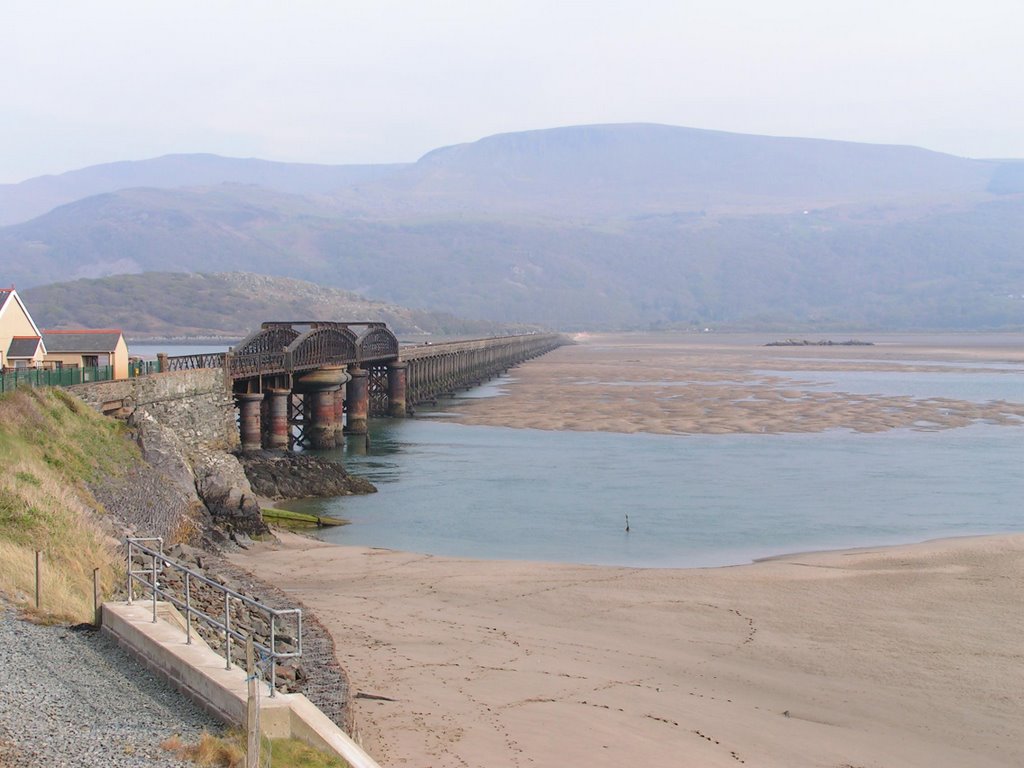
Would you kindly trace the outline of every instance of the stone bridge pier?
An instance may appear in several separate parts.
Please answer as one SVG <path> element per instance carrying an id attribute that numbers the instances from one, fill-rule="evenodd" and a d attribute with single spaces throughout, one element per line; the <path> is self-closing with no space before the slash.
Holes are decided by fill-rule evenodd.
<path id="1" fill-rule="evenodd" d="M 341 426 L 341 415 L 338 404 L 340 400 L 342 405 L 340 411 L 344 411 L 342 388 L 351 378 L 344 365 L 329 365 L 303 374 L 295 378 L 292 391 L 302 395 L 305 402 L 305 437 L 310 447 L 319 450 L 334 448 L 337 444 L 337 434 Z"/>
<path id="2" fill-rule="evenodd" d="M 348 384 L 346 400 L 347 420 L 344 430 L 347 434 L 363 435 L 367 433 L 370 402 L 369 391 L 369 372 L 361 368 L 358 364 L 354 364 L 349 367 L 350 380 Z"/>

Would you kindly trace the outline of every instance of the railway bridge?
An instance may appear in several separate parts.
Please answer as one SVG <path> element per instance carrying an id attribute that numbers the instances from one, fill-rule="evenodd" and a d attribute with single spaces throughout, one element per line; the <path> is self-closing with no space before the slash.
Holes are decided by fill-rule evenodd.
<path id="1" fill-rule="evenodd" d="M 341 444 L 344 434 L 366 435 L 368 416 L 406 417 L 413 406 L 491 378 L 524 361 L 569 342 L 557 333 L 539 333 L 401 347 L 396 336 L 382 322 L 268 321 L 226 353 L 174 357 L 160 356 L 160 371 L 222 368 L 238 407 L 242 450 L 289 449 L 299 444 L 323 450 Z"/>

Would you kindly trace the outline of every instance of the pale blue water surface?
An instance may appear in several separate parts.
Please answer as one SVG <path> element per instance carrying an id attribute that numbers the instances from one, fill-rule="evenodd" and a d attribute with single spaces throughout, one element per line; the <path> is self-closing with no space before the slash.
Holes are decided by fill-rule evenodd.
<path id="1" fill-rule="evenodd" d="M 1024 427 L 985 425 L 931 432 L 902 430 L 871 434 L 836 431 L 815 434 L 674 436 L 547 431 L 458 425 L 437 417 L 373 421 L 368 449 L 355 441 L 334 453 L 353 473 L 366 476 L 380 488 L 375 495 L 289 503 L 287 507 L 348 518 L 353 524 L 320 532 L 329 541 L 452 556 L 640 566 L 718 566 L 789 552 L 915 542 L 935 538 L 1022 530 Z M 1019 392 L 1018 377 L 1004 377 L 1003 397 Z M 499 382 L 473 395 L 494 394 Z M 627 513 L 632 531 L 624 531 Z"/>
<path id="2" fill-rule="evenodd" d="M 129 354 L 148 360 L 155 360 L 160 353 L 165 353 L 172 357 L 189 355 L 210 354 L 226 352 L 229 346 L 227 343 L 216 342 L 208 344 L 181 344 L 159 343 L 129 343 Z"/>

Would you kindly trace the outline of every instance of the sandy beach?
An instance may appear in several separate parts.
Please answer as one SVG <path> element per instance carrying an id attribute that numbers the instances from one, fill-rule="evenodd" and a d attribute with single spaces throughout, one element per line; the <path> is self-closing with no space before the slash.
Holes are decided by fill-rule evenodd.
<path id="1" fill-rule="evenodd" d="M 303 600 L 335 635 L 339 659 L 351 676 L 359 740 L 385 766 L 446 767 L 553 766 L 819 766 L 831 768 L 1024 766 L 1024 625 L 1018 608 L 1024 587 L 1024 535 L 955 539 L 890 548 L 784 556 L 748 565 L 713 569 L 667 570 L 453 559 L 375 549 L 333 546 L 286 534 L 281 541 L 235 557 L 237 562 Z M 763 347 L 764 339 L 664 339 L 625 335 L 590 337 L 517 368 L 504 397 L 462 403 L 455 418 L 467 423 L 557 429 L 703 433 L 954 428 L 981 420 L 1017 429 L 1024 414 L 1021 403 L 988 403 L 822 391 L 801 381 L 806 371 L 913 370 L 955 374 L 979 362 L 1017 376 L 1024 354 L 1019 337 L 1006 341 L 892 339 L 869 347 Z"/>
<path id="2" fill-rule="evenodd" d="M 238 556 L 236 561 L 306 602 L 331 631 L 357 697 L 355 711 L 361 743 L 385 766 L 751 766 L 855 768 L 1019 766 L 1024 763 L 1024 656 L 1019 605 L 1024 582 L 1024 535 L 944 541 L 889 549 L 794 556 L 739 567 L 699 570 L 665 570 L 457 560 L 381 550 L 332 546 L 289 535 L 282 546 Z"/>

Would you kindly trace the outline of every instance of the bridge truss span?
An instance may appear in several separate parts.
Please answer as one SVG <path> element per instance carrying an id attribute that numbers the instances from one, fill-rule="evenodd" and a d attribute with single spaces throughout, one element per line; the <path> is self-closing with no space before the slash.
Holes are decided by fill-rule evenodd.
<path id="1" fill-rule="evenodd" d="M 505 372 L 510 368 L 568 343 L 562 334 L 545 333 L 421 345 L 402 348 L 402 360 L 407 364 L 407 400 L 410 406 L 421 403 L 434 401 L 459 389 L 477 385 Z"/>
<path id="2" fill-rule="evenodd" d="M 322 366 L 327 361 L 336 361 L 340 363 L 348 364 L 358 359 L 358 337 L 351 329 L 333 324 L 328 326 L 317 325 L 296 337 L 284 350 L 284 366 L 287 371 L 305 370 Z"/>

